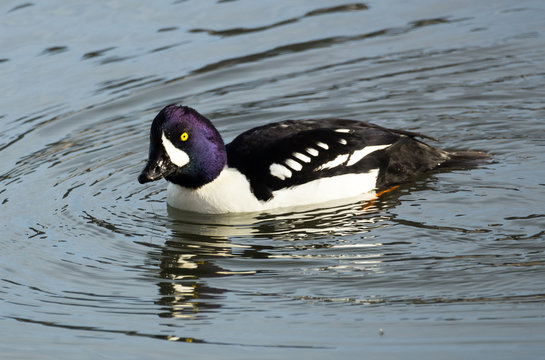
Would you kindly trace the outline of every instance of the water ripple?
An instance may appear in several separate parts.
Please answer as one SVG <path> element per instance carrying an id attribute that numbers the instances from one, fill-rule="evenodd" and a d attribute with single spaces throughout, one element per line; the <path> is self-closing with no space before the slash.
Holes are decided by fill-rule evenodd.
<path id="1" fill-rule="evenodd" d="M 222 36 L 224 37 L 229 36 L 242 35 L 250 33 L 263 31 L 298 22 L 305 18 L 313 16 L 330 14 L 340 12 L 367 10 L 368 6 L 363 3 L 355 3 L 353 4 L 348 4 L 331 7 L 312 10 L 301 16 L 280 21 L 270 25 L 262 26 L 251 28 L 245 28 L 241 27 L 223 30 L 216 30 L 197 28 L 189 30 L 190 32 L 195 33 L 205 32 L 211 35 Z"/>
<path id="2" fill-rule="evenodd" d="M 4 215 L 0 290 L 6 356 L 16 358 L 26 349 L 74 359 L 67 347 L 85 355 L 101 344 L 111 357 L 150 356 L 208 356 L 229 345 L 226 357 L 248 357 L 248 348 L 271 351 L 270 357 L 357 358 L 363 349 L 393 357 L 407 356 L 407 348 L 446 353 L 454 346 L 474 355 L 491 344 L 505 357 L 541 354 L 544 299 L 543 139 L 543 28 L 537 1 L 526 4 L 497 3 L 493 8 L 475 2 L 467 4 L 344 3 L 324 6 L 310 1 L 298 3 L 296 11 L 286 11 L 286 3 L 269 3 L 267 9 L 245 3 L 181 1 L 150 7 L 143 2 L 119 8 L 124 2 L 100 6 L 51 2 L 4 7 L 7 28 L 17 42 L 8 41 L 0 64 L 5 82 L 0 118 L 0 206 Z M 215 123 L 227 141 L 250 127 L 287 118 L 347 117 L 430 134 L 448 149 L 478 149 L 492 153 L 495 160 L 476 168 L 434 172 L 417 178 L 375 201 L 332 204 L 320 209 L 292 209 L 268 214 L 208 216 L 175 210 L 165 205 L 165 181 L 140 186 L 135 180 L 147 157 L 149 123 L 161 107 L 175 101 L 196 107 Z M 261 15 L 256 18 L 240 11 L 240 5 Z M 157 340 L 172 341 L 172 348 Z"/>

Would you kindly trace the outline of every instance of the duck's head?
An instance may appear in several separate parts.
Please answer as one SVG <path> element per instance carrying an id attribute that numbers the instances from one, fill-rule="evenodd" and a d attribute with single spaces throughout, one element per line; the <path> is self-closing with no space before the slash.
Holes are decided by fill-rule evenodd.
<path id="1" fill-rule="evenodd" d="M 197 188 L 215 179 L 223 169 L 226 163 L 227 159 L 224 143 L 219 133 L 210 121 L 193 109 L 185 106 L 169 105 L 162 109 L 152 122 L 150 134 L 150 144 L 148 161 L 138 179 L 141 184 L 163 178 L 173 183 L 190 188 Z"/>

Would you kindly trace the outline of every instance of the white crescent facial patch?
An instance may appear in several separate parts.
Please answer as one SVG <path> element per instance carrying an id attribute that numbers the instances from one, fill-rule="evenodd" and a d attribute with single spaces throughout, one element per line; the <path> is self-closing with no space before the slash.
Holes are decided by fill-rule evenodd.
<path id="1" fill-rule="evenodd" d="M 189 163 L 190 159 L 187 153 L 173 145 L 171 141 L 166 137 L 163 132 L 161 139 L 162 139 L 162 144 L 171 162 L 175 165 L 179 167 L 183 167 L 185 165 Z"/>

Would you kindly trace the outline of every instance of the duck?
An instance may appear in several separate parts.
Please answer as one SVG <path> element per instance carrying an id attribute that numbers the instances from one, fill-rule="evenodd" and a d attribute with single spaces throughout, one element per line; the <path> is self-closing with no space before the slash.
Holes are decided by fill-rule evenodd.
<path id="1" fill-rule="evenodd" d="M 209 214 L 250 213 L 302 206 L 314 206 L 361 197 L 374 198 L 378 191 L 408 181 L 418 175 L 449 164 L 465 162 L 486 157 L 485 153 L 468 151 L 450 152 L 428 144 L 420 139 L 436 140 L 426 135 L 410 131 L 390 129 L 364 121 L 334 118 L 287 120 L 267 124 L 244 131 L 227 144 L 211 121 L 191 107 L 172 104 L 163 108 L 152 121 L 150 132 L 149 155 L 145 166 L 137 180 L 142 184 L 163 179 L 167 181 L 166 201 L 169 206 L 186 211 Z"/>

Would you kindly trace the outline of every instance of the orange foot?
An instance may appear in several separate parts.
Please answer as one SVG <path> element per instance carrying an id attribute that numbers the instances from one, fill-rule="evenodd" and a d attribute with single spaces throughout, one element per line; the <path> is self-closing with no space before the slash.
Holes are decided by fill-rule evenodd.
<path id="1" fill-rule="evenodd" d="M 399 185 L 396 185 L 381 191 L 377 193 L 375 199 L 368 201 L 366 205 L 364 206 L 362 210 L 366 211 L 368 210 L 375 204 L 379 197 L 396 189 L 399 188 Z"/>

